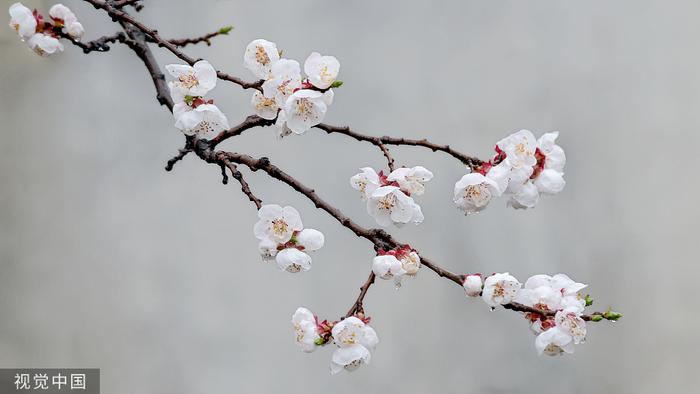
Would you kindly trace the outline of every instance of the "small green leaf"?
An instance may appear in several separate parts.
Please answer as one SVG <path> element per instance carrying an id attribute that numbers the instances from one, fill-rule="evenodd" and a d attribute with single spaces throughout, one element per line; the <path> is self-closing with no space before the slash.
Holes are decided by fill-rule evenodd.
<path id="1" fill-rule="evenodd" d="M 219 34 L 228 35 L 230 31 L 235 27 L 232 26 L 227 26 L 220 28 L 218 31 Z"/>
<path id="2" fill-rule="evenodd" d="M 320 346 L 324 345 L 325 343 L 324 339 L 323 338 L 319 338 L 314 341 L 315 345 Z"/>
<path id="3" fill-rule="evenodd" d="M 599 315 L 592 315 L 591 317 L 591 321 L 595 322 L 599 322 L 599 321 L 603 320 L 603 316 Z"/>
<path id="4" fill-rule="evenodd" d="M 333 88 L 337 88 L 342 86 L 343 85 L 343 81 L 339 80 L 337 80 L 333 82 L 330 87 Z"/>
<path id="5" fill-rule="evenodd" d="M 585 306 L 591 306 L 593 304 L 593 300 L 588 293 L 585 297 Z"/>

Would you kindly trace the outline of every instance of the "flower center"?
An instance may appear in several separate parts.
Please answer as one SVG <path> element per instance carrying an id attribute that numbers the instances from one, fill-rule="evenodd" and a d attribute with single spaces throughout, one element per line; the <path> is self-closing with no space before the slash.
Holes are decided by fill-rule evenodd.
<path id="1" fill-rule="evenodd" d="M 203 135 L 214 131 L 215 129 L 216 124 L 207 120 L 202 120 L 197 126 L 195 130 L 196 133 L 199 134 Z"/>
<path id="2" fill-rule="evenodd" d="M 365 180 L 361 180 L 357 182 L 358 187 L 360 192 L 364 195 L 366 190 L 367 185 L 367 181 Z"/>
<path id="3" fill-rule="evenodd" d="M 269 108 L 274 106 L 275 102 L 274 98 L 270 98 L 264 97 L 256 104 L 256 109 L 261 110 L 265 108 Z"/>
<path id="4" fill-rule="evenodd" d="M 403 269 L 406 271 L 407 275 L 416 275 L 420 267 L 420 259 L 416 253 L 409 253 L 401 260 Z"/>
<path id="5" fill-rule="evenodd" d="M 190 73 L 179 75 L 178 79 L 182 87 L 189 89 L 199 84 L 199 82 L 197 78 L 194 74 L 195 73 L 190 72 Z"/>
<path id="6" fill-rule="evenodd" d="M 287 223 L 284 219 L 280 218 L 279 218 L 272 221 L 272 230 L 274 234 L 281 237 L 282 236 L 286 234 L 288 228 L 288 224 Z"/>
<path id="7" fill-rule="evenodd" d="M 495 297 L 503 297 L 505 294 L 505 289 L 502 283 L 501 284 L 500 282 L 495 284 L 494 293 L 493 293 Z"/>
<path id="8" fill-rule="evenodd" d="M 307 118 L 311 115 L 311 111 L 313 106 L 310 100 L 306 98 L 302 98 L 297 101 L 297 115 Z"/>
<path id="9" fill-rule="evenodd" d="M 332 74 L 328 71 L 328 67 L 327 65 L 323 65 L 320 70 L 320 79 L 325 83 L 326 83 L 330 82 L 333 78 Z"/>
<path id="10" fill-rule="evenodd" d="M 291 94 L 293 89 L 289 86 L 291 82 L 291 80 L 287 79 L 282 82 L 281 82 L 277 88 L 278 92 L 285 96 Z"/>
<path id="11" fill-rule="evenodd" d="M 549 344 L 544 350 L 545 353 L 552 355 L 556 355 L 562 353 L 563 351 L 560 347 L 554 344 Z"/>
<path id="12" fill-rule="evenodd" d="M 266 65 L 270 63 L 270 59 L 264 47 L 258 45 L 257 47 L 256 45 L 256 52 L 255 57 L 257 62 L 263 65 Z"/>
<path id="13" fill-rule="evenodd" d="M 470 202 L 477 207 L 481 207 L 487 205 L 491 198 L 491 193 L 486 186 L 482 183 L 483 184 L 471 185 L 467 186 L 464 191 L 465 197 Z"/>
<path id="14" fill-rule="evenodd" d="M 379 201 L 379 208 L 382 210 L 391 211 L 396 204 L 396 196 L 392 193 L 382 197 Z"/>
<path id="15" fill-rule="evenodd" d="M 360 367 L 363 362 L 363 360 L 361 359 L 357 359 L 352 361 L 343 367 L 347 370 L 352 371 Z"/>
<path id="16" fill-rule="evenodd" d="M 304 338 L 305 335 L 303 330 L 300 324 L 296 323 L 295 322 L 294 326 L 296 334 L 296 341 L 298 342 L 302 342 Z"/>
<path id="17" fill-rule="evenodd" d="M 351 330 L 347 327 L 340 332 L 338 336 L 338 340 L 341 344 L 348 345 L 352 345 L 356 343 L 357 343 L 357 334 L 355 330 Z"/>

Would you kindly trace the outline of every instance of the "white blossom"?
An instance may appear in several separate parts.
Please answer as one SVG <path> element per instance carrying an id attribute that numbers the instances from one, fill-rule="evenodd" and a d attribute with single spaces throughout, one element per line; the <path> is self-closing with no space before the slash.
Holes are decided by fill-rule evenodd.
<path id="1" fill-rule="evenodd" d="M 526 281 L 523 288 L 518 294 L 516 301 L 525 305 L 547 310 L 555 311 L 567 308 L 567 309 L 582 312 L 585 306 L 585 299 L 579 295 L 579 291 L 588 286 L 586 284 L 578 283 L 572 280 L 566 274 L 557 274 L 553 276 L 539 274 L 531 277 Z"/>
<path id="2" fill-rule="evenodd" d="M 413 199 L 402 192 L 398 187 L 392 186 L 381 186 L 374 191 L 367 200 L 367 211 L 373 217 L 380 226 L 386 227 L 392 224 L 400 226 L 410 222 L 417 224 L 421 223 L 424 218 L 420 206 L 415 203 Z"/>
<path id="3" fill-rule="evenodd" d="M 392 182 L 397 182 L 402 190 L 406 191 L 411 195 L 422 195 L 425 190 L 424 184 L 433 178 L 433 173 L 421 166 L 417 166 L 412 168 L 400 168 L 393 171 L 387 176 L 387 181 Z"/>
<path id="4" fill-rule="evenodd" d="M 479 173 L 468 173 L 461 178 L 455 185 L 454 190 L 454 203 L 466 214 L 471 214 L 479 212 L 487 207 L 492 198 L 501 195 L 500 190 L 497 183 L 493 180 Z"/>
<path id="5" fill-rule="evenodd" d="M 568 333 L 557 327 L 553 327 L 539 334 L 535 341 L 536 348 L 539 354 L 546 354 L 552 356 L 560 355 L 563 353 L 574 353 L 574 342 L 572 337 Z"/>
<path id="6" fill-rule="evenodd" d="M 261 118 L 270 120 L 274 119 L 278 116 L 279 106 L 274 98 L 269 98 L 259 91 L 256 90 L 253 95 L 251 100 L 251 104 L 256 114 Z"/>
<path id="7" fill-rule="evenodd" d="M 279 244 L 283 244 L 290 241 L 294 232 L 303 230 L 303 225 L 300 216 L 297 210 L 290 206 L 281 207 L 275 204 L 262 205 L 258 212 L 259 221 L 254 225 L 254 233 L 256 237 L 261 240 L 267 238 Z"/>
<path id="8" fill-rule="evenodd" d="M 262 87 L 265 97 L 274 98 L 279 107 L 284 106 L 287 100 L 296 90 L 301 88 L 301 77 L 300 66 L 297 61 L 288 59 L 281 59 L 271 66 L 271 72 L 269 78 L 263 83 Z"/>
<path id="9" fill-rule="evenodd" d="M 558 193 L 564 189 L 565 183 L 563 177 L 563 173 L 556 171 L 552 169 L 543 169 L 540 173 L 535 180 L 534 184 L 540 193 L 549 194 L 554 194 Z"/>
<path id="10" fill-rule="evenodd" d="M 334 100 L 334 91 L 331 89 L 327 89 L 329 90 L 325 91 L 322 98 L 324 102 L 327 106 L 331 106 Z"/>
<path id="11" fill-rule="evenodd" d="M 297 343 L 301 348 L 303 352 L 310 353 L 317 349 L 317 342 L 321 339 L 315 317 L 312 312 L 305 308 L 299 307 L 292 316 L 292 322 L 295 332 L 295 339 Z"/>
<path id="12" fill-rule="evenodd" d="M 257 39 L 249 43 L 244 54 L 244 65 L 258 78 L 263 79 L 267 79 L 271 72 L 272 65 L 278 61 L 280 57 L 276 44 L 263 39 Z"/>
<path id="13" fill-rule="evenodd" d="M 301 89 L 292 94 L 287 100 L 285 104 L 284 109 L 287 118 L 286 123 L 289 128 L 296 134 L 303 134 L 312 127 L 322 122 L 327 110 L 327 106 L 323 99 L 323 93 L 313 90 L 305 89 Z"/>
<path id="14" fill-rule="evenodd" d="M 30 39 L 35 34 L 37 26 L 37 22 L 31 10 L 21 3 L 18 2 L 13 4 L 9 7 L 9 12 L 11 19 L 9 24 L 11 28 L 13 28 L 23 40 Z"/>
<path id="15" fill-rule="evenodd" d="M 574 308 L 567 308 L 556 313 L 555 318 L 556 327 L 562 330 L 571 336 L 574 344 L 582 343 L 585 339 L 587 331 L 586 323 L 580 316 L 579 311 Z"/>
<path id="16" fill-rule="evenodd" d="M 401 262 L 395 256 L 390 254 L 382 255 L 374 257 L 372 267 L 372 269 L 375 275 L 382 279 L 389 279 L 395 276 L 400 276 L 406 273 Z"/>
<path id="17" fill-rule="evenodd" d="M 510 303 L 515 297 L 521 286 L 517 279 L 506 272 L 507 273 L 497 273 L 490 276 L 485 279 L 482 294 L 482 298 L 486 304 L 492 307 Z"/>
<path id="18" fill-rule="evenodd" d="M 303 247 L 305 251 L 314 251 L 319 249 L 323 246 L 325 242 L 325 238 L 323 234 L 319 231 L 314 229 L 303 229 L 295 235 L 296 242 L 299 246 Z"/>
<path id="19" fill-rule="evenodd" d="M 41 33 L 36 33 L 29 39 L 27 43 L 30 48 L 36 53 L 41 56 L 46 57 L 53 54 L 58 52 L 62 52 L 64 48 L 57 38 Z"/>
<path id="20" fill-rule="evenodd" d="M 278 248 L 277 250 L 278 243 L 275 242 L 268 238 L 265 238 L 259 241 L 258 249 L 264 262 L 274 259 L 278 252 Z"/>
<path id="21" fill-rule="evenodd" d="M 74 39 L 79 40 L 84 33 L 84 29 L 81 23 L 77 19 L 74 13 L 67 7 L 62 4 L 56 4 L 49 9 L 49 14 L 56 23 L 56 25 L 62 27 L 63 32 L 69 35 Z"/>
<path id="22" fill-rule="evenodd" d="M 498 196 L 504 193 L 507 189 L 510 178 L 510 173 L 512 168 L 508 162 L 504 160 L 500 163 L 494 166 L 492 166 L 486 174 L 486 177 L 491 180 L 496 184 L 498 191 Z"/>
<path id="23" fill-rule="evenodd" d="M 369 364 L 371 357 L 371 353 L 379 342 L 376 332 L 357 317 L 351 316 L 335 324 L 331 332 L 333 341 L 338 347 L 333 353 L 330 366 L 331 374 L 335 374 L 344 369 L 352 372 L 364 364 Z"/>
<path id="24" fill-rule="evenodd" d="M 558 138 L 559 132 L 552 132 L 543 134 L 538 141 L 538 147 L 542 153 L 546 158 L 544 164 L 544 169 L 551 169 L 559 172 L 563 172 L 566 160 L 565 153 L 563 149 L 555 143 L 556 138 Z"/>
<path id="25" fill-rule="evenodd" d="M 467 295 L 471 297 L 477 297 L 481 294 L 483 282 L 480 274 L 470 274 L 465 277 L 463 285 Z"/>
<path id="26" fill-rule="evenodd" d="M 565 154 L 562 148 L 554 143 L 558 136 L 558 132 L 550 132 L 542 135 L 538 141 L 538 147 L 541 153 L 544 157 L 544 162 L 542 167 L 534 180 L 534 184 L 540 193 L 547 194 L 556 194 L 563 190 L 565 186 L 565 182 L 563 178 L 563 171 L 566 159 Z"/>
<path id="27" fill-rule="evenodd" d="M 517 191 L 519 187 L 518 183 L 529 178 L 537 161 L 535 154 L 537 147 L 537 142 L 533 134 L 527 130 L 520 130 L 520 131 L 510 135 L 497 143 L 497 147 L 506 153 L 506 160 L 511 168 L 511 184 L 515 181 L 515 185 L 511 185 L 513 191 Z"/>
<path id="28" fill-rule="evenodd" d="M 204 60 L 200 60 L 192 66 L 187 65 L 175 64 L 166 65 L 165 68 L 176 80 L 167 82 L 174 98 L 188 96 L 199 97 L 203 96 L 215 87 L 217 78 L 216 71 L 208 61 Z"/>
<path id="29" fill-rule="evenodd" d="M 531 208 L 535 207 L 539 199 L 539 192 L 537 187 L 528 179 L 510 198 L 509 205 L 516 209 L 524 209 Z"/>
<path id="30" fill-rule="evenodd" d="M 281 139 L 293 133 L 289 128 L 286 123 L 287 119 L 286 113 L 284 110 L 280 110 L 277 116 L 277 119 L 275 123 L 275 126 L 277 130 L 277 136 Z"/>
<path id="31" fill-rule="evenodd" d="M 327 89 L 335 82 L 339 72 L 340 64 L 336 58 L 332 56 L 324 56 L 314 51 L 306 60 L 304 64 L 304 71 L 312 85 L 322 90 Z"/>
<path id="32" fill-rule="evenodd" d="M 186 135 L 199 135 L 203 136 L 212 133 L 221 131 L 229 128 L 229 124 L 227 118 L 219 109 L 215 104 L 200 104 L 194 108 L 183 101 L 174 105 L 173 110 L 173 114 L 176 120 L 175 127 L 179 129 Z"/>
<path id="33" fill-rule="evenodd" d="M 418 272 L 421 266 L 421 262 L 420 257 L 417 252 L 413 251 L 407 252 L 409 253 L 404 253 L 399 260 L 401 261 L 402 267 L 405 272 L 405 275 L 411 276 L 415 276 Z"/>
<path id="34" fill-rule="evenodd" d="M 379 188 L 380 184 L 379 176 L 374 169 L 369 167 L 365 167 L 360 169 L 362 172 L 355 175 L 350 178 L 350 183 L 353 188 L 360 191 L 363 200 L 367 200 L 376 189 Z"/>
<path id="35" fill-rule="evenodd" d="M 275 258 L 278 266 L 281 270 L 293 273 L 297 273 L 303 271 L 308 271 L 311 267 L 312 259 L 307 253 L 303 252 L 296 248 L 291 247 L 282 250 L 278 252 Z"/>

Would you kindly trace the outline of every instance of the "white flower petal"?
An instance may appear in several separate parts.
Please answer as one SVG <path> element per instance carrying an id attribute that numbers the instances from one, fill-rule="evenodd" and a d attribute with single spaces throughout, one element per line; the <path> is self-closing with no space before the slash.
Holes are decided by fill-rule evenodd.
<path id="1" fill-rule="evenodd" d="M 278 252 L 276 256 L 276 261 L 280 269 L 292 273 L 297 273 L 303 271 L 308 271 L 311 267 L 312 260 L 309 255 L 295 248 L 287 248 Z"/>
<path id="2" fill-rule="evenodd" d="M 338 75 L 340 67 L 340 64 L 336 58 L 332 56 L 324 56 L 314 51 L 306 60 L 304 64 L 304 71 L 308 77 L 311 84 L 320 89 L 328 89 L 335 81 Z"/>
<path id="3" fill-rule="evenodd" d="M 324 246 L 325 239 L 323 233 L 317 230 L 313 229 L 304 229 L 296 235 L 297 243 L 305 248 L 303 250 L 310 251 L 314 251 L 319 249 Z"/>
<path id="4" fill-rule="evenodd" d="M 244 59 L 244 65 L 258 78 L 263 79 L 267 79 L 271 72 L 272 65 L 280 59 L 279 52 L 275 43 L 262 39 L 257 39 L 249 43 L 245 50 Z"/>

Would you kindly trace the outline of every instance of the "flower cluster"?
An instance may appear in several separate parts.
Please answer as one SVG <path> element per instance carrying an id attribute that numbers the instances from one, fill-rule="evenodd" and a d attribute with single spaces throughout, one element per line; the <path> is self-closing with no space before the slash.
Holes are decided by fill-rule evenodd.
<path id="1" fill-rule="evenodd" d="M 258 212 L 259 221 L 254 225 L 254 234 L 259 240 L 259 251 L 264 261 L 275 259 L 280 269 L 292 273 L 310 270 L 312 258 L 305 252 L 319 250 L 324 244 L 324 236 L 320 231 L 313 229 L 304 229 L 298 211 L 290 206 L 282 207 L 278 205 L 270 204 L 262 206 Z"/>
<path id="2" fill-rule="evenodd" d="M 472 274 L 465 276 L 463 285 L 468 297 L 481 297 L 486 304 L 491 307 L 515 303 L 542 311 L 552 313 L 546 315 L 533 312 L 528 312 L 524 314 L 529 323 L 532 330 L 537 336 L 535 343 L 538 354 L 557 355 L 565 353 L 573 353 L 575 344 L 584 342 L 586 334 L 586 323 L 582 317 L 585 307 L 591 303 L 590 299 L 578 293 L 588 285 L 575 282 L 563 273 L 552 276 L 544 275 L 536 275 L 529 278 L 523 287 L 515 277 L 507 273 L 495 273 L 482 281 L 481 274 Z M 617 319 L 612 315 L 605 318 L 613 317 L 612 321 Z"/>
<path id="3" fill-rule="evenodd" d="M 369 364 L 371 355 L 379 341 L 376 333 L 373 328 L 368 325 L 370 319 L 362 314 L 351 316 L 339 321 L 330 322 L 326 320 L 319 322 L 318 318 L 308 309 L 301 307 L 292 315 L 292 324 L 295 330 L 296 341 L 304 352 L 313 352 L 317 347 L 332 343 L 337 346 L 331 357 L 330 370 L 332 375 L 344 370 L 352 372 L 364 364 Z"/>
<path id="4" fill-rule="evenodd" d="M 373 217 L 380 226 L 386 227 L 392 224 L 400 226 L 410 222 L 418 224 L 425 220 L 420 206 L 413 200 L 412 195 L 422 195 L 425 190 L 424 184 L 433 178 L 433 173 L 421 166 L 410 168 L 400 168 L 393 171 L 387 176 L 382 171 L 378 173 L 370 167 L 361 168 L 362 172 L 350 177 L 350 183 L 353 188 L 360 191 L 362 199 L 366 201 L 367 212 Z"/>
<path id="5" fill-rule="evenodd" d="M 304 62 L 304 71 L 306 78 L 302 78 L 300 64 L 295 60 L 282 58 L 276 44 L 263 39 L 256 39 L 247 46 L 244 56 L 244 65 L 258 78 L 263 80 L 262 91 L 256 91 L 251 99 L 251 103 L 257 115 L 268 120 L 277 119 L 276 124 L 280 138 L 292 133 L 303 134 L 312 127 L 322 122 L 328 107 L 333 103 L 334 91 L 330 88 L 340 86 L 342 82 L 336 80 L 341 65 L 334 56 L 324 56 L 314 51 Z"/>
<path id="6" fill-rule="evenodd" d="M 396 287 L 400 288 L 403 276 L 415 277 L 421 266 L 421 262 L 420 257 L 417 252 L 407 245 L 406 245 L 387 251 L 379 248 L 378 255 L 373 259 L 372 268 L 375 275 L 384 280 L 393 279 Z"/>
<path id="7" fill-rule="evenodd" d="M 176 79 L 168 82 L 171 95 L 174 102 L 173 113 L 176 120 L 175 127 L 181 130 L 184 134 L 205 136 L 211 133 L 219 132 L 229 128 L 229 124 L 227 118 L 211 100 L 205 100 L 203 96 L 216 86 L 217 76 L 216 71 L 210 63 L 205 60 L 200 60 L 192 66 L 176 64 L 165 65 L 166 70 Z"/>
<path id="8" fill-rule="evenodd" d="M 84 28 L 75 15 L 70 9 L 62 4 L 56 4 L 50 8 L 49 15 L 52 21 L 47 21 L 36 9 L 32 11 L 21 3 L 13 3 L 9 8 L 9 12 L 11 19 L 9 24 L 18 34 L 21 40 L 26 42 L 30 49 L 41 56 L 48 56 L 64 50 L 63 46 L 59 41 L 59 33 L 63 33 L 75 40 L 79 40 L 84 33 Z"/>
<path id="9" fill-rule="evenodd" d="M 495 147 L 496 155 L 489 161 L 484 163 L 474 172 L 466 174 L 454 186 L 454 201 L 458 208 L 468 214 L 476 213 L 486 208 L 493 197 L 498 197 L 504 194 L 510 195 L 509 206 L 518 209 L 535 208 L 541 194 L 555 194 L 563 190 L 565 183 L 563 176 L 565 157 L 563 149 L 554 143 L 559 132 L 544 133 L 538 141 L 529 130 L 522 130 L 499 141 Z"/>

